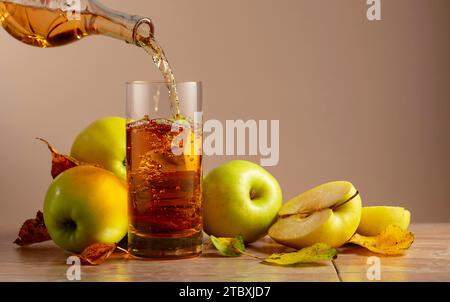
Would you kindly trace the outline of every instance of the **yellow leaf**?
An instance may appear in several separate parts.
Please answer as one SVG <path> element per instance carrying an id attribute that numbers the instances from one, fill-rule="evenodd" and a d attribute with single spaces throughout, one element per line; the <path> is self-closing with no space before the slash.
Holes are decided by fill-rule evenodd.
<path id="1" fill-rule="evenodd" d="M 280 265 L 290 265 L 300 263 L 309 263 L 313 262 L 331 260 L 337 256 L 337 250 L 324 243 L 317 243 L 312 246 L 304 248 L 298 251 L 289 253 L 277 254 L 273 254 L 264 260 L 265 262 L 272 263 Z"/>
<path id="2" fill-rule="evenodd" d="M 414 235 L 412 232 L 405 230 L 400 227 L 396 225 L 389 225 L 386 229 L 376 236 L 363 236 L 356 233 L 348 242 L 359 245 L 373 252 L 385 255 L 391 255 L 400 254 L 410 247 L 414 240 Z"/>
<path id="3" fill-rule="evenodd" d="M 230 257 L 236 257 L 242 255 L 245 251 L 245 247 L 243 237 L 240 235 L 234 238 L 218 238 L 212 235 L 210 237 L 211 241 L 216 248 L 222 255 Z"/>

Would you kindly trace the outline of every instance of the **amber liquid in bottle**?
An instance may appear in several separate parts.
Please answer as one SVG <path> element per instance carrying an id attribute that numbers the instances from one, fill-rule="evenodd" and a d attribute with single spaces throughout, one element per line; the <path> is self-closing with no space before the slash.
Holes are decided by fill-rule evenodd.
<path id="1" fill-rule="evenodd" d="M 31 45 L 44 48 L 64 45 L 80 39 L 85 36 L 89 35 L 89 30 L 88 25 L 94 16 L 87 14 L 81 14 L 79 19 L 70 20 L 66 13 L 61 10 L 52 10 L 32 7 L 11 3 L 7 3 L 0 1 L 0 20 L 3 27 L 8 33 L 20 41 Z"/>

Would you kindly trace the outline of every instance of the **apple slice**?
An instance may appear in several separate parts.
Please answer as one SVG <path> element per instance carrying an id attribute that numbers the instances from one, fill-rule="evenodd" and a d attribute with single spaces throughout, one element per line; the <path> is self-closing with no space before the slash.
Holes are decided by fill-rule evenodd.
<path id="1" fill-rule="evenodd" d="M 396 225 L 406 230 L 409 227 L 411 215 L 409 211 L 401 207 L 385 206 L 373 206 L 369 207 L 363 207 L 361 214 L 361 220 L 356 233 L 366 236 L 375 236 L 381 233 L 387 226 L 392 225 Z"/>
<path id="2" fill-rule="evenodd" d="M 321 242 L 326 243 L 333 247 L 338 247 L 346 243 L 355 232 L 359 224 L 361 215 L 361 199 L 357 190 L 350 182 L 344 181 L 335 181 L 320 185 L 305 192 L 285 203 L 279 212 L 279 217 L 277 221 L 269 230 L 269 236 L 279 243 L 299 249 L 305 247 Z"/>

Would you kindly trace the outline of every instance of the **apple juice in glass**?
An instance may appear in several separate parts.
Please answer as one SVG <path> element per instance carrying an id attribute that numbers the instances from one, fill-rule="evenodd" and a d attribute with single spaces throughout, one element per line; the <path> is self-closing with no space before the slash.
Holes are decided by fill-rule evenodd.
<path id="1" fill-rule="evenodd" d="M 179 104 L 177 110 L 173 111 L 170 93 L 166 83 L 132 82 L 127 84 L 127 176 L 129 200 L 129 230 L 128 237 L 129 251 L 136 256 L 156 258 L 179 258 L 195 256 L 201 254 L 202 244 L 202 127 L 198 117 L 201 110 L 201 84 L 197 82 L 186 82 L 177 84 L 178 97 L 182 100 Z"/>

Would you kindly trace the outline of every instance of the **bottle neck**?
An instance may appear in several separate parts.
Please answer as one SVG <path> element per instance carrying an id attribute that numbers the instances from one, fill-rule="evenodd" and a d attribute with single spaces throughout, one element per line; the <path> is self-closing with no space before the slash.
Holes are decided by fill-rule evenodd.
<path id="1" fill-rule="evenodd" d="M 136 15 L 132 15 L 112 10 L 95 0 L 89 0 L 89 11 L 94 15 L 90 25 L 90 29 L 91 33 L 104 35 L 130 43 L 138 45 L 138 39 L 153 36 L 154 32 L 153 24 L 150 19 Z"/>

